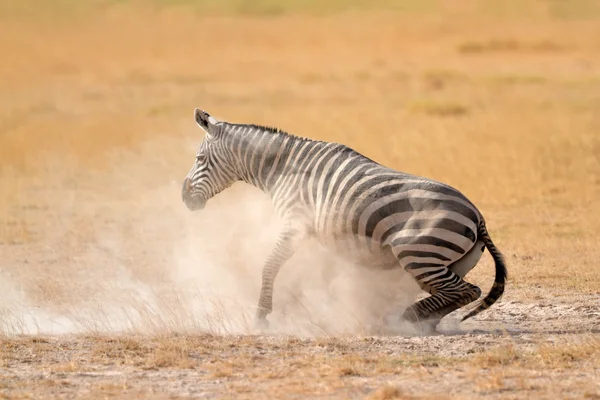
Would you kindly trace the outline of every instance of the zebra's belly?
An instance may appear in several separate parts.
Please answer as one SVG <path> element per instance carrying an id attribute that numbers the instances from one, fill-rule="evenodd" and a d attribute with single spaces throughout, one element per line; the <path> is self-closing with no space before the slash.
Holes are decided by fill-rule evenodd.
<path id="1" fill-rule="evenodd" d="M 359 238 L 354 236 L 347 236 L 342 238 L 320 237 L 316 238 L 329 250 L 345 261 L 368 268 L 379 269 L 390 269 L 401 266 L 389 248 L 378 246 L 369 247 L 364 240 L 359 240 Z"/>

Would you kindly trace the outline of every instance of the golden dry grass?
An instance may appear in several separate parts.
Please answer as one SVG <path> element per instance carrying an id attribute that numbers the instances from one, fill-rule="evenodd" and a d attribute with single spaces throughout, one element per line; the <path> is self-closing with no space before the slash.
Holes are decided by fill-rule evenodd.
<path id="1" fill-rule="evenodd" d="M 64 331 L 96 332 L 133 326 L 138 330 L 162 333 L 159 337 L 2 338 L 2 396 L 58 396 L 88 385 L 89 397 L 120 396 L 164 397 L 235 389 L 241 398 L 257 395 L 257 386 L 266 393 L 396 398 L 447 397 L 598 396 L 598 387 L 581 383 L 597 374 L 600 206 L 600 14 L 596 1 L 442 1 L 379 1 L 340 12 L 342 2 L 233 2 L 137 2 L 101 1 L 81 2 L 0 2 L 0 52 L 8 62 L 0 63 L 0 285 L 0 330 L 31 331 L 27 316 L 46 311 Z M 366 354 L 334 337 L 322 346 L 336 353 L 333 357 L 308 350 L 321 342 L 262 343 L 268 339 L 176 336 L 179 325 L 218 331 L 244 331 L 221 314 L 232 307 L 215 302 L 210 319 L 183 306 L 198 293 L 184 294 L 177 287 L 154 293 L 155 287 L 169 281 L 178 262 L 171 254 L 173 243 L 203 234 L 213 238 L 204 252 L 236 272 L 222 277 L 237 282 L 229 293 L 252 299 L 259 283 L 246 264 L 258 266 L 268 250 L 256 251 L 272 238 L 256 235 L 257 225 L 221 227 L 211 214 L 193 220 L 179 200 L 179 185 L 191 165 L 200 135 L 192 120 L 193 107 L 201 107 L 226 120 L 273 125 L 302 136 L 342 142 L 391 167 L 441 180 L 459 188 L 482 209 L 495 242 L 507 257 L 510 275 L 505 306 L 477 320 L 552 331 L 560 338 L 554 344 L 521 337 L 512 348 L 508 339 L 495 336 L 465 358 L 426 353 L 437 345 L 428 341 L 421 352 L 397 358 L 375 352 Z M 224 192 L 214 203 L 212 215 L 249 213 L 254 223 L 268 218 Z M 288 297 L 306 309 L 313 329 L 328 336 L 327 319 L 313 313 L 321 301 L 295 292 Z M 491 283 L 492 262 L 486 256 L 468 278 L 486 289 Z M 559 336 L 568 330 L 591 331 L 592 339 L 567 345 Z M 196 392 L 171 384 L 176 380 L 209 384 Z M 206 279 L 201 275 L 181 275 L 177 283 Z M 153 380 L 155 370 L 161 372 L 161 385 L 138 385 Z M 113 307 L 121 306 L 124 321 L 115 321 Z M 432 381 L 448 382 L 438 388 L 417 385 Z M 83 374 L 100 370 L 106 375 L 97 379 Z M 456 379 L 467 386 L 451 393 Z M 282 310 L 294 323 L 294 312 Z"/>
<path id="2" fill-rule="evenodd" d="M 121 337 L 92 337 L 34 338 L 23 337 L 3 338 L 1 355 L 6 373 L 2 390 L 17 395 L 29 393 L 36 397 L 43 393 L 57 395 L 70 392 L 64 386 L 83 389 L 93 398 L 109 395 L 114 391 L 122 397 L 140 392 L 151 398 L 188 393 L 194 396 L 227 396 L 258 397 L 265 392 L 277 397 L 294 396 L 357 396 L 372 399 L 409 399 L 475 396 L 502 397 L 502 393 L 511 392 L 514 397 L 584 396 L 593 397 L 598 385 L 593 382 L 594 373 L 600 366 L 598 359 L 600 344 L 597 337 L 582 336 L 570 338 L 568 343 L 561 339 L 552 344 L 533 345 L 506 337 L 498 340 L 499 347 L 467 355 L 449 352 L 435 357 L 435 363 L 423 357 L 432 357 L 431 349 L 421 338 L 403 339 L 387 338 L 341 339 L 342 345 L 335 351 L 313 339 L 308 339 L 220 336 L 197 336 Z M 175 357 L 156 357 L 167 348 Z M 27 389 L 32 379 L 44 379 L 46 384 L 37 383 Z M 556 340 L 541 335 L 539 341 Z M 464 350 L 473 350 L 476 346 L 467 344 Z M 502 347 L 509 345 L 510 351 L 505 355 Z"/>

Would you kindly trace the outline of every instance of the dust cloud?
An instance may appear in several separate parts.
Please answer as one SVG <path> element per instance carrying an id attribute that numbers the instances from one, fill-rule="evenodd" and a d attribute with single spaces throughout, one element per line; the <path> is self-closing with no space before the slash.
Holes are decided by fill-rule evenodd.
<path id="1" fill-rule="evenodd" d="M 188 143 L 157 138 L 137 152 L 115 152 L 110 158 L 108 168 L 76 173 L 77 168 L 66 160 L 50 160 L 46 165 L 54 178 L 29 191 L 20 205 L 25 210 L 31 191 L 45 198 L 45 206 L 29 213 L 29 224 L 36 233 L 30 241 L 10 246 L 0 262 L 0 331 L 8 334 L 131 333 L 153 334 L 166 332 L 232 334 L 259 334 L 252 324 L 260 288 L 262 265 L 275 242 L 281 225 L 274 212 L 269 198 L 259 190 L 243 183 L 237 183 L 208 202 L 204 211 L 190 212 L 180 199 L 181 182 L 193 160 L 195 140 Z M 419 289 L 401 270 L 379 271 L 362 268 L 344 261 L 314 240 L 308 240 L 280 272 L 275 284 L 274 311 L 269 317 L 270 325 L 266 333 L 304 336 L 387 333 L 399 330 L 411 333 L 411 327 L 400 325 L 399 317 L 404 308 L 415 299 Z M 172 163 L 173 158 L 157 161 L 156 154 L 179 154 L 189 152 L 189 162 Z"/>

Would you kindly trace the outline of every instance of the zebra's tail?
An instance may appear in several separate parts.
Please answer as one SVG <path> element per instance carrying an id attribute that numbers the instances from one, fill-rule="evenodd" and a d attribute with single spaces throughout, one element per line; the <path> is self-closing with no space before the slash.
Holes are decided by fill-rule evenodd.
<path id="1" fill-rule="evenodd" d="M 504 291 L 506 281 L 508 274 L 504 258 L 500 251 L 494 245 L 487 231 L 484 220 L 482 219 L 478 227 L 478 234 L 479 236 L 490 253 L 495 263 L 495 280 L 493 285 L 486 297 L 480 302 L 476 308 L 463 317 L 461 321 L 465 320 L 476 315 L 490 307 L 501 297 Z"/>

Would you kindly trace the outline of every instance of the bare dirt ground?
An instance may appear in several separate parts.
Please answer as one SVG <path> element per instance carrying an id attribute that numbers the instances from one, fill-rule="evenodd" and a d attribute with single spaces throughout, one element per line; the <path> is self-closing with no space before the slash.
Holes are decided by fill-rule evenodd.
<path id="1" fill-rule="evenodd" d="M 594 0 L 496 2 L 380 1 L 348 11 L 334 1 L 318 3 L 284 2 L 167 2 L 31 2 L 0 3 L 0 52 L 11 57 L 0 68 L 0 398 L 502 398 L 600 398 L 600 134 L 600 10 Z M 391 167 L 441 180 L 461 189 L 484 212 L 492 238 L 507 258 L 510 277 L 504 298 L 487 311 L 459 325 L 462 309 L 447 317 L 436 334 L 424 336 L 414 327 L 401 324 L 397 317 L 420 293 L 401 271 L 374 271 L 345 263 L 315 243 L 308 243 L 282 270 L 276 284 L 275 307 L 269 330 L 258 333 L 251 324 L 259 290 L 261 265 L 277 237 L 278 224 L 268 200 L 257 190 L 238 184 L 211 201 L 202 213 L 190 213 L 180 201 L 181 182 L 192 164 L 201 136 L 192 119 L 193 107 L 201 107 L 224 119 L 273 125 L 302 136 L 342 142 Z M 487 253 L 467 278 L 487 292 L 494 278 L 492 261 Z"/>

